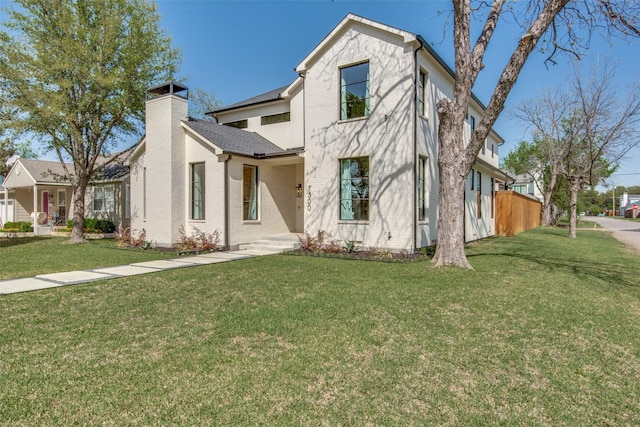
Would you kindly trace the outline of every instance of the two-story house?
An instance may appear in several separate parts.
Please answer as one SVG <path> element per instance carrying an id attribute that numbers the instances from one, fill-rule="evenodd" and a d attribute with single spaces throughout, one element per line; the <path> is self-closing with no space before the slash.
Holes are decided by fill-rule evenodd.
<path id="1" fill-rule="evenodd" d="M 146 237 L 158 245 L 172 245 L 179 240 L 179 229 L 221 232 L 223 244 L 233 247 L 273 234 L 326 231 L 331 239 L 357 242 L 361 246 L 409 250 L 430 245 L 437 239 L 438 198 L 437 139 L 438 120 L 435 106 L 439 99 L 452 96 L 454 73 L 420 36 L 351 14 L 344 18 L 296 67 L 298 75 L 291 84 L 212 112 L 218 123 L 187 119 L 187 87 L 173 82 L 150 88 L 146 109 L 146 138 L 133 154 L 131 165 L 131 228 L 146 231 Z M 508 177 L 498 169 L 498 147 L 504 140 L 492 131 L 469 177 L 466 194 L 465 231 L 467 241 L 493 236 L 495 212 L 494 192 Z M 475 96 L 468 112 L 466 139 L 485 108 Z"/>

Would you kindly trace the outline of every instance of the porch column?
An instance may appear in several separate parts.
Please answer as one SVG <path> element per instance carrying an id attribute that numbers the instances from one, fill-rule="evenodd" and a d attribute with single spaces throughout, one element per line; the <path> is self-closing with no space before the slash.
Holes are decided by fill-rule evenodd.
<path id="1" fill-rule="evenodd" d="M 37 191 L 37 184 L 34 184 L 33 208 L 33 225 L 34 233 L 37 237 L 38 233 L 38 229 L 37 218 L 38 214 L 37 209 L 38 196 Z"/>
<path id="2" fill-rule="evenodd" d="M 6 223 L 8 218 L 8 190 L 5 186 L 4 189 L 4 202 L 3 213 L 2 217 L 4 222 Z"/>

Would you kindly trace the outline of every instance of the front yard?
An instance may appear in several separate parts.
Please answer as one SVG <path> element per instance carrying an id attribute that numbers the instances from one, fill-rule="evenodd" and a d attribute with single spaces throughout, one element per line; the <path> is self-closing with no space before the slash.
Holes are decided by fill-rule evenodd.
<path id="1" fill-rule="evenodd" d="M 640 261 L 604 233 L 582 232 L 575 241 L 565 238 L 566 230 L 543 228 L 511 238 L 494 238 L 472 245 L 467 251 L 475 272 L 453 269 L 433 270 L 423 261 L 399 264 L 279 255 L 0 297 L 0 424 L 7 425 L 413 425 L 640 425 Z"/>
<path id="2" fill-rule="evenodd" d="M 69 245 L 64 243 L 69 239 L 65 237 L 28 237 L 10 239 L 0 238 L 0 260 L 2 267 L 0 271 L 0 280 L 34 276 L 39 274 L 106 267 L 173 257 L 177 255 L 174 254 L 152 251 L 147 251 L 137 248 L 118 248 L 113 240 L 109 239 L 99 240 L 91 240 L 88 244 L 76 245 Z"/>

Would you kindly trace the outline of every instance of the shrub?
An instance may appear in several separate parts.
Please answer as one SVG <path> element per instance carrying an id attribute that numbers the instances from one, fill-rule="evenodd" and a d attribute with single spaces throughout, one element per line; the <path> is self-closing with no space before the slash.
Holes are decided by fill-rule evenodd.
<path id="1" fill-rule="evenodd" d="M 355 253 L 357 250 L 356 242 L 354 241 L 345 241 L 344 248 L 345 251 L 350 254 Z"/>
<path id="2" fill-rule="evenodd" d="M 344 252 L 345 249 L 342 245 L 341 241 L 337 240 L 332 240 L 327 243 L 322 245 L 320 249 L 322 252 L 335 254 Z"/>
<path id="3" fill-rule="evenodd" d="M 193 226 L 194 232 L 188 235 L 183 225 L 181 225 L 179 230 L 180 240 L 178 244 L 178 248 L 183 251 L 188 251 L 192 250 L 201 251 L 213 251 L 219 246 L 220 240 L 220 233 L 217 229 L 211 233 L 208 233 Z"/>
<path id="4" fill-rule="evenodd" d="M 311 236 L 306 230 L 303 237 L 298 237 L 300 245 L 300 249 L 306 252 L 311 252 L 318 251 L 321 247 L 324 241 L 325 236 L 327 232 L 318 229 L 317 236 Z"/>
<path id="5" fill-rule="evenodd" d="M 115 235 L 115 239 L 117 243 L 117 246 L 121 247 L 126 246 L 130 246 L 131 244 L 131 231 L 130 227 L 124 228 L 121 225 Z"/>
<path id="6" fill-rule="evenodd" d="M 84 225 L 84 232 L 110 233 L 116 232 L 116 227 L 112 221 L 95 218 L 85 218 Z M 73 219 L 69 219 L 66 224 L 68 229 L 73 228 Z"/>
<path id="7" fill-rule="evenodd" d="M 3 226 L 3 230 L 7 231 L 20 232 L 31 232 L 33 231 L 33 227 L 31 223 L 26 221 L 20 221 L 18 222 L 6 222 Z"/>

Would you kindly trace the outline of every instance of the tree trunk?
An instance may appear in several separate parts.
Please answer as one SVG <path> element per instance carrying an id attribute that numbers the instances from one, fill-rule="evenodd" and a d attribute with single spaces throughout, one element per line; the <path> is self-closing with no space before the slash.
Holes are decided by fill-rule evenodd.
<path id="1" fill-rule="evenodd" d="M 456 140 L 456 135 L 462 135 L 462 131 L 456 133 L 456 127 L 462 128 L 462 122 L 456 126 L 448 108 L 451 104 L 443 105 L 439 106 L 440 119 L 439 134 L 439 153 L 438 157 L 439 175 L 439 204 L 438 227 L 438 243 L 432 264 L 436 267 L 453 265 L 469 269 L 473 269 L 467 260 L 464 250 L 464 226 L 465 206 L 464 195 L 467 172 L 465 166 L 460 142 Z"/>
<path id="2" fill-rule="evenodd" d="M 577 216 L 577 201 L 581 183 L 581 179 L 574 177 L 570 177 L 570 212 L 569 233 L 568 238 L 576 238 Z"/>
<path id="3" fill-rule="evenodd" d="M 86 243 L 87 241 L 84 236 L 84 222 L 85 216 L 84 212 L 85 206 L 85 194 L 88 182 L 88 179 L 83 178 L 79 178 L 75 183 L 73 190 L 74 213 L 73 214 L 73 226 L 70 238 L 67 242 L 71 244 L 82 243 Z"/>
<path id="4" fill-rule="evenodd" d="M 543 202 L 543 208 L 541 222 L 541 226 L 547 226 L 551 225 L 553 219 L 552 214 L 552 204 L 551 200 L 556 182 L 557 179 L 557 175 L 551 173 L 550 181 L 544 193 Z"/>

